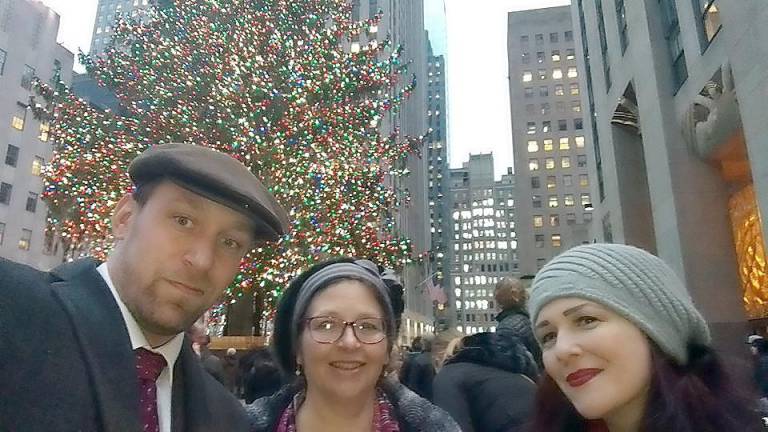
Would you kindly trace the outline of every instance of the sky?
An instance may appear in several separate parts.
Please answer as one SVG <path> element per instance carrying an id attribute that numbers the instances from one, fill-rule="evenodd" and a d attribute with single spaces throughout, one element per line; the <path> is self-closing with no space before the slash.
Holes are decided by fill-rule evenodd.
<path id="1" fill-rule="evenodd" d="M 513 164 L 512 143 L 508 93 L 507 68 L 507 13 L 511 11 L 567 5 L 571 0 L 425 0 L 425 22 L 435 54 L 446 54 L 446 64 L 449 160 L 451 167 L 459 167 L 473 154 L 494 152 L 495 178 L 500 178 Z M 61 15 L 59 42 L 76 54 L 79 49 L 88 52 L 98 0 L 41 0 Z M 82 72 L 82 67 L 78 65 L 75 70 Z"/>

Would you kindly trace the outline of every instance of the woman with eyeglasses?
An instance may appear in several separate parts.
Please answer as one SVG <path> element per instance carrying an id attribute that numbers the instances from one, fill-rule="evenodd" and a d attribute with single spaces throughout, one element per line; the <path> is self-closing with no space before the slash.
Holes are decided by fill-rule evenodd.
<path id="1" fill-rule="evenodd" d="M 282 370 L 294 378 L 273 396 L 260 399 L 246 407 L 253 432 L 461 432 L 448 414 L 416 395 L 394 380 L 384 379 L 397 330 L 390 295 L 376 265 L 370 261 L 350 258 L 339 258 L 317 264 L 294 279 L 281 298 L 275 318 L 272 349 Z"/>

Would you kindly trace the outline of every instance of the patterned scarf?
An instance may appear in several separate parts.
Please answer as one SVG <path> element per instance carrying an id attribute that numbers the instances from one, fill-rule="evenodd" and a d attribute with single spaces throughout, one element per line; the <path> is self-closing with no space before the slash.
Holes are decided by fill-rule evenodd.
<path id="1" fill-rule="evenodd" d="M 383 391 L 378 389 L 376 403 L 374 407 L 374 413 L 371 432 L 400 432 L 399 426 L 396 418 L 393 416 L 394 408 L 387 398 Z M 294 397 L 292 402 L 281 414 L 276 432 L 297 432 L 296 421 L 296 414 L 298 409 L 304 401 L 305 396 L 305 392 L 300 392 Z"/>

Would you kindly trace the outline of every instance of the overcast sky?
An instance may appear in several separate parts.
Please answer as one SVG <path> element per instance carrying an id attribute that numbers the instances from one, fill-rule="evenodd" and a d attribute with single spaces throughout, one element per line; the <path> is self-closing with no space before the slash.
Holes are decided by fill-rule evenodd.
<path id="1" fill-rule="evenodd" d="M 497 180 L 513 163 L 512 144 L 508 94 L 506 42 L 507 16 L 509 11 L 558 6 L 570 4 L 570 0 L 425 0 L 425 19 L 435 53 L 446 55 L 448 91 L 448 119 L 449 159 L 452 167 L 458 167 L 469 158 L 469 153 L 494 152 L 495 174 Z M 77 55 L 78 49 L 88 52 L 96 12 L 97 0 L 42 0 L 62 16 L 58 41 Z"/>

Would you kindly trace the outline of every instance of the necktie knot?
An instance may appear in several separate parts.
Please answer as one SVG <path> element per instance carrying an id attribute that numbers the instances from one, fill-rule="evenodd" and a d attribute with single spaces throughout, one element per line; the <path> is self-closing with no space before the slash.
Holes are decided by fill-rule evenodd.
<path id="1" fill-rule="evenodd" d="M 154 383 L 166 366 L 166 361 L 162 355 L 149 351 L 143 348 L 139 348 L 134 351 L 136 358 L 136 368 L 139 379 L 144 380 L 148 380 Z"/>

